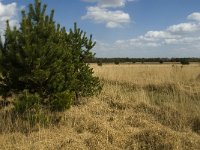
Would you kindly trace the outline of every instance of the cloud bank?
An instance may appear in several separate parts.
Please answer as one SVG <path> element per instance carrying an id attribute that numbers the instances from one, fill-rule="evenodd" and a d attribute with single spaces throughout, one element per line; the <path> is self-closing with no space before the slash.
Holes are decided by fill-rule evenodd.
<path id="1" fill-rule="evenodd" d="M 195 12 L 187 16 L 187 22 L 177 24 L 169 26 L 165 30 L 157 31 L 149 31 L 144 34 L 139 36 L 135 38 L 127 39 L 126 40 L 120 39 L 112 43 L 105 43 L 101 41 L 97 41 L 97 45 L 95 51 L 99 57 L 119 57 L 117 56 L 124 57 L 200 57 L 200 12 Z"/>
<path id="2" fill-rule="evenodd" d="M 87 11 L 86 15 L 85 15 L 81 17 L 84 21 L 85 20 L 87 19 L 92 21 L 95 23 L 103 23 L 108 28 L 119 28 L 123 27 L 131 22 L 131 18 L 129 14 L 119 9 L 119 8 L 124 7 L 127 2 L 131 2 L 135 0 L 82 0 L 82 1 L 94 3 L 97 4 L 94 6 L 86 7 Z M 114 8 L 118 10 L 111 10 L 109 9 Z"/>
<path id="3" fill-rule="evenodd" d="M 105 23 L 106 25 L 106 27 L 110 28 L 114 28 L 121 27 L 126 24 L 130 22 L 130 18 L 129 14 L 125 13 L 122 11 L 117 10 L 115 11 L 110 11 L 104 8 L 98 7 L 96 6 L 92 7 L 92 6 L 87 8 L 87 14 L 81 18 L 84 19 L 88 19 L 92 20 L 96 23 Z"/>

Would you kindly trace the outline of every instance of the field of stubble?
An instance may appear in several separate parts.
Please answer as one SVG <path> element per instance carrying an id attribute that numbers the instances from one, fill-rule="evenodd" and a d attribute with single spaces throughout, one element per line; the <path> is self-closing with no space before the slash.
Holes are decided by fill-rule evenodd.
<path id="1" fill-rule="evenodd" d="M 193 64 L 184 66 L 168 64 L 157 65 L 143 64 L 136 64 L 130 65 L 122 64 L 120 65 L 102 65 L 104 66 L 91 65 L 94 69 L 95 75 L 99 76 L 104 86 L 101 94 L 91 98 L 83 98 L 81 106 L 74 106 L 69 110 L 64 113 L 64 116 L 58 124 L 47 127 L 43 127 L 38 125 L 32 129 L 27 124 L 20 120 L 13 122 L 9 118 L 0 116 L 0 149 L 17 149 L 21 150 L 30 149 L 36 150 L 41 149 L 45 149 L 52 150 L 56 149 L 93 150 L 100 150 L 104 149 L 109 150 L 118 150 L 122 149 L 133 150 L 191 150 L 196 150 L 200 149 L 200 64 Z"/>

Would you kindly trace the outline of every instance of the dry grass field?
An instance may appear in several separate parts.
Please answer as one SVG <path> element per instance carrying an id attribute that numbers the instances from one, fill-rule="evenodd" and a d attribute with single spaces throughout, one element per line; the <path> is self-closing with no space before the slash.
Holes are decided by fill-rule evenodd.
<path id="1" fill-rule="evenodd" d="M 103 89 L 101 93 L 95 97 L 83 99 L 82 104 L 78 106 L 74 106 L 69 110 L 64 113 L 64 116 L 58 124 L 46 127 L 38 125 L 32 128 L 25 122 L 18 118 L 12 119 L 11 115 L 5 115 L 6 110 L 1 110 L 0 119 L 0 149 L 11 150 L 15 149 L 20 150 L 30 149 L 35 150 L 43 149 L 50 150 L 59 149 L 68 150 L 118 150 L 122 149 L 133 150 L 200 150 L 200 64 L 193 64 L 184 66 L 168 64 L 136 64 L 130 65 L 126 64 L 114 65 L 110 65 L 101 66 L 91 65 L 94 69 L 95 75 L 100 77 L 103 84 Z"/>

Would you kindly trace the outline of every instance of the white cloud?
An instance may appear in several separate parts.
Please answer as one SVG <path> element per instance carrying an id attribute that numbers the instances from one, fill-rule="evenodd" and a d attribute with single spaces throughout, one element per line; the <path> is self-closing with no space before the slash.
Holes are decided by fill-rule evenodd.
<path id="1" fill-rule="evenodd" d="M 144 38 L 144 36 L 139 36 L 141 37 L 125 40 L 117 40 L 115 43 L 115 44 L 118 48 L 121 47 L 121 48 L 123 47 L 127 49 L 130 49 L 130 47 L 133 48 L 142 48 L 155 47 L 159 47 L 161 43 L 157 42 L 153 40 L 147 39 L 149 38 Z"/>
<path id="2" fill-rule="evenodd" d="M 166 44 L 170 44 L 168 45 L 174 44 L 189 45 L 193 44 L 197 42 L 200 42 L 200 37 L 196 36 L 198 37 L 185 37 L 178 39 L 165 39 L 164 42 Z"/>
<path id="3" fill-rule="evenodd" d="M 17 5 L 16 3 L 4 4 L 1 2 L 0 3 L 0 35 L 2 35 L 4 33 L 6 20 L 9 20 L 10 22 L 11 27 L 15 26 L 15 24 L 16 26 L 18 22 L 17 19 Z"/>
<path id="4" fill-rule="evenodd" d="M 138 0 L 83 0 L 81 1 L 87 2 L 96 3 L 96 6 L 93 6 L 87 7 L 87 14 L 83 16 L 82 15 L 82 19 L 88 19 L 92 20 L 96 23 L 103 23 L 105 24 L 107 28 L 117 28 L 122 27 L 127 24 L 131 21 L 130 16 L 129 14 L 124 12 L 121 10 L 116 10 L 117 7 L 118 8 L 124 7 L 127 2 L 131 2 L 136 1 Z M 113 8 L 112 9 L 112 10 L 109 9 Z M 114 8 L 115 10 L 113 10 Z"/>
<path id="5" fill-rule="evenodd" d="M 106 8 L 110 7 L 114 8 L 126 6 L 125 5 L 126 2 L 131 2 L 136 1 L 138 0 L 83 0 L 81 1 L 88 2 L 92 2 L 90 3 L 97 2 L 97 4 L 99 7 L 103 7 Z"/>
<path id="6" fill-rule="evenodd" d="M 87 14 L 84 16 L 82 16 L 82 19 L 88 19 L 92 20 L 97 23 L 105 23 L 106 25 L 106 27 L 111 28 L 121 27 L 126 24 L 130 22 L 130 18 L 129 14 L 125 13 L 122 11 L 117 10 L 115 11 L 111 11 L 105 8 L 103 8 L 96 6 L 92 7 L 92 6 L 87 8 Z"/>
<path id="7" fill-rule="evenodd" d="M 15 14 L 16 10 L 16 3 L 13 3 L 5 5 L 0 2 L 0 17 L 9 17 Z"/>
<path id="8" fill-rule="evenodd" d="M 172 35 L 171 33 L 164 31 L 148 31 L 144 36 L 147 38 L 160 39 L 167 38 L 171 38 L 176 37 L 176 35 Z"/>
<path id="9" fill-rule="evenodd" d="M 98 4 L 100 7 L 116 7 L 114 8 L 119 7 L 125 6 L 125 2 L 127 1 L 124 0 L 100 0 Z"/>
<path id="10" fill-rule="evenodd" d="M 174 38 L 170 39 L 164 39 L 164 43 L 167 44 L 177 44 L 178 42 L 178 40 Z"/>
<path id="11" fill-rule="evenodd" d="M 200 30 L 200 24 L 190 22 L 188 23 L 182 23 L 175 25 L 173 25 L 169 27 L 168 28 L 167 30 L 174 33 L 183 33 L 192 32 Z"/>
<path id="12" fill-rule="evenodd" d="M 195 12 L 191 14 L 186 18 L 190 20 L 199 21 L 200 23 L 200 13 L 199 12 Z"/>
<path id="13" fill-rule="evenodd" d="M 97 41 L 97 45 L 99 45 L 95 47 L 95 52 L 97 53 L 96 57 L 200 57 L 200 36 L 198 37 L 185 37 L 181 38 L 161 39 L 157 41 L 147 41 L 143 39 L 137 38 L 135 38 L 127 40 L 118 40 L 114 43 L 100 42 Z"/>

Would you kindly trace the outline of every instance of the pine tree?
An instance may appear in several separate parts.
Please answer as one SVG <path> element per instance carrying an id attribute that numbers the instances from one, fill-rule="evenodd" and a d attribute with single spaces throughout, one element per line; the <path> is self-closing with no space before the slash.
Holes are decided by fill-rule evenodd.
<path id="1" fill-rule="evenodd" d="M 5 99 L 11 94 L 20 95 L 24 95 L 21 93 L 32 95 L 36 94 L 39 100 L 33 101 L 29 106 L 27 96 L 19 96 L 15 103 L 20 109 L 23 102 L 24 107 L 30 106 L 35 103 L 39 104 L 42 108 L 46 108 L 52 110 L 63 110 L 70 107 L 71 104 L 80 102 L 80 96 L 89 96 L 93 95 L 101 89 L 100 83 L 98 78 L 93 76 L 93 71 L 86 62 L 87 59 L 94 56 L 91 51 L 95 44 L 92 40 L 92 35 L 89 39 L 85 33 L 77 27 L 76 22 L 74 25 L 74 29 L 67 33 L 65 28 L 54 22 L 54 11 L 52 10 L 50 15 L 45 15 L 47 5 L 42 6 L 40 0 L 35 0 L 35 4 L 29 4 L 29 12 L 22 11 L 22 19 L 20 24 L 20 28 L 11 28 L 8 20 L 5 35 L 5 42 L 0 41 L 0 47 L 1 53 L 0 58 L 1 76 L 0 89 L 1 93 Z"/>
<path id="2" fill-rule="evenodd" d="M 66 40 L 70 48 L 71 52 L 73 58 L 72 59 L 74 66 L 74 74 L 76 79 L 73 87 L 73 91 L 75 91 L 76 96 L 75 100 L 76 99 L 75 103 L 80 103 L 79 97 L 82 96 L 90 96 L 97 92 L 98 91 L 102 90 L 101 89 L 100 83 L 98 78 L 92 76 L 93 72 L 93 71 L 86 62 L 87 60 L 92 58 L 95 55 L 91 53 L 91 49 L 95 46 L 95 41 L 93 44 L 92 39 L 92 34 L 89 39 L 86 36 L 86 32 L 84 32 L 79 28 L 77 26 L 75 22 L 74 26 L 74 30 L 70 29 L 70 31 L 68 35 L 66 36 Z"/>

